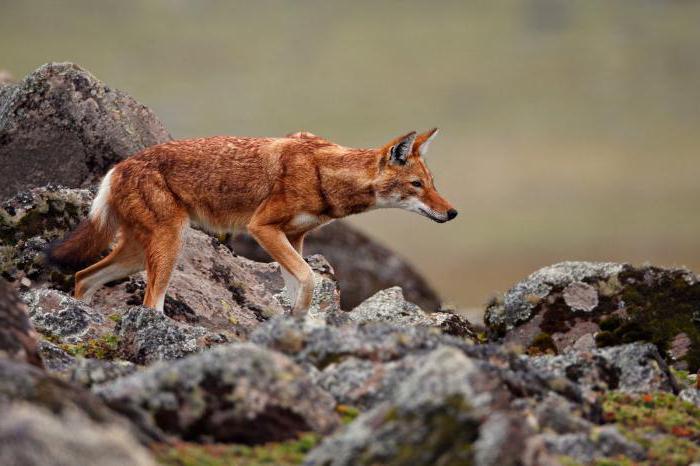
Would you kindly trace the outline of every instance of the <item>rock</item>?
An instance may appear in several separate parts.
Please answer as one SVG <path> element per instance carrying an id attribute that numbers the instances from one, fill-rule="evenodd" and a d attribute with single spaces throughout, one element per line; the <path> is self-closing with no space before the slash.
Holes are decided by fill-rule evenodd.
<path id="1" fill-rule="evenodd" d="M 315 383 L 327 391 L 341 404 L 353 406 L 364 410 L 372 407 L 388 399 L 394 392 L 399 384 L 418 367 L 423 360 L 419 357 L 409 355 L 396 361 L 384 362 L 374 361 L 352 357 L 347 358 L 338 363 L 332 363 L 326 367 L 314 377 Z"/>
<path id="2" fill-rule="evenodd" d="M 461 336 L 469 335 L 473 339 L 475 334 L 468 321 L 455 314 L 444 312 L 435 312 L 427 314 L 418 306 L 406 300 L 400 287 L 396 286 L 378 292 L 361 303 L 348 314 L 349 319 L 356 322 L 386 322 L 398 325 L 413 326 L 419 325 L 424 326 L 433 326 L 441 328 L 446 333 Z"/>
<path id="3" fill-rule="evenodd" d="M 441 333 L 438 329 L 420 326 L 414 327 L 407 327 L 378 322 L 362 324 L 354 323 L 337 327 L 333 326 L 314 327 L 289 317 L 278 317 L 265 323 L 251 334 L 250 341 L 287 354 L 299 363 L 312 365 L 322 369 L 333 363 L 338 363 L 349 357 L 384 362 L 400 359 L 410 354 L 425 353 L 443 344 L 466 349 L 471 346 L 467 341 Z"/>
<path id="4" fill-rule="evenodd" d="M 678 398 L 693 404 L 699 408 L 700 408 L 700 388 L 688 388 L 681 390 L 679 394 L 678 393 Z"/>
<path id="5" fill-rule="evenodd" d="M 48 283 L 55 287 L 65 290 L 70 288 L 71 276 L 44 263 L 42 252 L 51 241 L 61 238 L 68 231 L 74 229 L 88 213 L 94 193 L 86 189 L 69 189 L 50 186 L 35 189 L 15 195 L 0 205 L 0 274 L 11 280 L 19 282 L 24 278 L 29 278 L 37 285 Z"/>
<path id="6" fill-rule="evenodd" d="M 624 437 L 615 426 L 602 426 L 592 429 L 590 433 L 575 433 L 558 435 L 552 434 L 545 434 L 541 436 L 544 448 L 554 455 L 569 457 L 583 464 L 590 464 L 596 460 L 606 457 L 616 457 L 623 456 L 629 459 L 640 461 L 646 459 L 645 450 L 638 444 Z"/>
<path id="7" fill-rule="evenodd" d="M 485 321 L 491 332 L 491 338 L 510 344 L 517 344 L 527 348 L 529 353 L 561 352 L 578 344 L 578 348 L 589 345 L 592 337 L 599 348 L 637 341 L 652 342 L 675 368 L 694 372 L 700 369 L 700 282 L 695 274 L 686 269 L 668 269 L 650 266 L 636 267 L 626 264 L 577 262 L 563 262 L 537 271 L 508 291 L 502 300 L 495 300 L 486 310 Z"/>
<path id="8" fill-rule="evenodd" d="M 76 344 L 89 342 L 105 335 L 114 335 L 115 322 L 108 318 L 99 311 L 89 306 L 83 302 L 75 299 L 60 291 L 49 289 L 35 289 L 22 294 L 22 299 L 28 306 L 30 318 L 38 331 L 60 343 Z"/>
<path id="9" fill-rule="evenodd" d="M 0 464 L 8 466 L 92 466 L 97 464 L 107 466 L 146 466 L 155 465 L 148 451 L 136 442 L 132 435 L 123 427 L 116 425 L 102 425 L 94 422 L 78 412 L 72 412 L 60 418 L 54 416 L 48 411 L 25 404 L 7 406 L 0 419 L 0 442 L 3 446 L 0 450 Z"/>
<path id="10" fill-rule="evenodd" d="M 45 340 L 41 340 L 39 343 L 38 348 L 46 369 L 49 373 L 56 374 L 66 373 L 76 365 L 76 358 L 72 356 L 66 351 L 58 346 Z"/>
<path id="11" fill-rule="evenodd" d="M 474 361 L 455 348 L 441 347 L 430 353 L 416 371 L 400 385 L 390 400 L 361 415 L 344 429 L 326 439 L 306 457 L 305 464 L 335 466 L 345 465 L 396 464 L 426 465 L 441 464 L 472 464 L 478 457 L 481 464 L 517 464 L 517 457 L 527 435 L 527 428 L 521 420 L 500 411 L 507 406 L 508 395 L 501 388 L 498 380 L 487 376 Z"/>
<path id="12" fill-rule="evenodd" d="M 218 335 L 210 334 L 202 327 L 178 323 L 160 312 L 150 308 L 136 306 L 127 310 L 118 324 L 116 330 L 119 352 L 122 357 L 137 364 L 150 364 L 156 361 L 182 358 L 189 354 L 217 343 L 222 343 L 226 340 Z"/>
<path id="13" fill-rule="evenodd" d="M 308 234 L 304 246 L 304 254 L 322 254 L 334 268 L 336 276 L 341 292 L 341 309 L 352 309 L 376 292 L 395 286 L 401 286 L 408 300 L 429 311 L 437 310 L 441 303 L 437 294 L 429 285 L 426 280 L 405 261 L 393 252 L 370 238 L 345 222 L 336 221 Z M 227 242 L 235 253 L 259 262 L 267 262 L 272 260 L 253 239 L 241 233 Z"/>
<path id="14" fill-rule="evenodd" d="M 73 383 L 89 388 L 93 386 L 101 384 L 135 373 L 137 370 L 137 366 L 131 362 L 119 360 L 112 361 L 108 361 L 89 358 L 77 358 L 69 374 L 69 380 Z"/>
<path id="15" fill-rule="evenodd" d="M 96 388 L 96 392 L 112 407 L 133 417 L 137 415 L 155 427 L 169 434 L 177 435 L 186 440 L 199 440 L 210 439 L 216 441 L 252 444 L 291 439 L 303 432 L 312 431 L 325 434 L 337 427 L 339 422 L 332 397 L 312 383 L 301 368 L 283 355 L 249 344 L 233 344 L 215 348 L 174 362 L 163 362 L 150 367 L 144 371 Z"/>
<path id="16" fill-rule="evenodd" d="M 534 410 L 538 423 L 539 428 L 542 430 L 552 431 L 558 434 L 589 432 L 593 425 L 592 423 L 584 418 L 584 414 L 580 411 L 579 406 L 567 399 L 553 392 L 546 394 L 544 398 L 534 402 Z"/>
<path id="17" fill-rule="evenodd" d="M 3 168 L 5 182 L 0 188 L 0 199 L 23 190 L 51 183 L 58 183 L 71 187 L 86 186 L 95 182 L 115 163 L 147 147 L 170 140 L 171 136 L 152 111 L 121 91 L 109 87 L 80 67 L 71 63 L 47 63 L 28 75 L 8 92 L 3 94 L 0 104 L 0 164 Z"/>
<path id="18" fill-rule="evenodd" d="M 119 425 L 131 431 L 141 441 L 163 440 L 162 436 L 156 431 L 144 426 L 137 427 L 114 413 L 97 397 L 85 389 L 56 378 L 33 366 L 4 359 L 0 359 L 0 411 L 4 412 L 8 405 L 19 403 L 28 403 L 49 410 L 57 416 L 68 416 L 72 413 L 79 412 L 98 424 L 105 425 L 109 424 Z"/>
<path id="19" fill-rule="evenodd" d="M 677 392 L 677 385 L 668 367 L 653 344 L 634 343 L 615 347 L 602 348 L 587 352 L 568 351 L 556 356 L 542 356 L 530 358 L 530 362 L 535 369 L 561 377 L 565 377 L 588 390 L 595 392 L 604 392 L 610 390 L 615 390 L 627 393 L 644 393 L 658 391 Z"/>
<path id="20" fill-rule="evenodd" d="M 42 368 L 42 363 L 37 344 L 38 336 L 31 324 L 28 317 L 26 308 L 15 292 L 6 281 L 0 278 L 0 358 L 7 358 L 32 364 Z"/>

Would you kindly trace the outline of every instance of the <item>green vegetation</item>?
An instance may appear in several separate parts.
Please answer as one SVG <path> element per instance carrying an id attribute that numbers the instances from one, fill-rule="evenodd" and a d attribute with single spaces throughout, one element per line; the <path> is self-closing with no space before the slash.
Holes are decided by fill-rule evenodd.
<path id="1" fill-rule="evenodd" d="M 603 415 L 607 421 L 614 422 L 627 437 L 643 446 L 647 451 L 649 462 L 640 464 L 686 465 L 700 460 L 700 409 L 692 404 L 679 399 L 672 394 L 663 392 L 632 396 L 611 391 L 603 400 Z M 626 464 L 624 463 L 609 463 L 598 462 L 597 465 L 610 464 Z"/>
<path id="2" fill-rule="evenodd" d="M 288 466 L 301 464 L 305 455 L 319 442 L 319 436 L 308 432 L 295 440 L 256 446 L 249 446 L 234 444 L 199 444 L 183 442 L 179 442 L 173 445 L 157 445 L 153 447 L 153 451 L 159 464 L 174 466 L 260 466 L 265 465 Z"/>
<path id="3" fill-rule="evenodd" d="M 73 344 L 64 343 L 58 345 L 65 351 L 74 356 L 107 360 L 118 359 L 118 346 L 119 340 L 117 336 L 113 334 L 108 334 L 95 339 L 88 340 L 84 342 Z"/>
<path id="4" fill-rule="evenodd" d="M 348 424 L 354 420 L 358 415 L 359 417 L 360 411 L 356 408 L 348 405 L 340 404 L 336 407 L 336 411 L 341 417 L 343 424 Z"/>

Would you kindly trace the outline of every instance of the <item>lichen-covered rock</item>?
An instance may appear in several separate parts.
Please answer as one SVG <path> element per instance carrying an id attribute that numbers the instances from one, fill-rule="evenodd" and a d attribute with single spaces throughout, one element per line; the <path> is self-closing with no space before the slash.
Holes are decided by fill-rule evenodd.
<path id="1" fill-rule="evenodd" d="M 69 380 L 74 383 L 88 388 L 96 385 L 101 384 L 135 373 L 137 370 L 137 366 L 131 362 L 121 360 L 109 361 L 90 358 L 77 358 L 69 374 Z"/>
<path id="2" fill-rule="evenodd" d="M 408 300 L 417 304 L 423 309 L 430 311 L 437 310 L 441 303 L 439 296 L 421 275 L 409 264 L 393 252 L 345 222 L 336 221 L 312 232 L 306 237 L 304 248 L 305 254 L 322 254 L 333 267 L 341 292 L 341 309 L 350 310 L 378 291 L 395 286 L 401 286 Z M 271 260 L 262 248 L 251 237 L 241 234 L 232 238 L 228 243 L 235 253 L 260 262 L 266 262 Z"/>
<path id="3" fill-rule="evenodd" d="M 312 383 L 302 369 L 285 356 L 250 344 L 235 344 L 218 347 L 174 362 L 163 362 L 150 367 L 144 371 L 96 388 L 96 392 L 112 407 L 133 417 L 138 416 L 160 430 L 187 440 L 210 440 L 251 444 L 295 438 L 300 433 L 310 431 L 327 433 L 337 427 L 339 422 L 332 397 Z"/>
<path id="4" fill-rule="evenodd" d="M 624 457 L 630 460 L 643 461 L 646 457 L 645 450 L 638 444 L 624 437 L 615 426 L 602 426 L 593 428 L 590 432 L 583 433 L 555 434 L 542 434 L 540 438 L 534 438 L 529 442 L 542 442 L 541 446 L 551 455 L 561 457 L 565 456 L 583 464 L 590 464 L 596 460 L 608 457 Z"/>
<path id="5" fill-rule="evenodd" d="M 0 420 L 0 464 L 7 466 L 93 466 L 97 464 L 107 466 L 150 466 L 155 464 L 148 451 L 135 440 L 129 431 L 118 425 L 105 425 L 96 423 L 78 412 L 72 412 L 60 417 L 53 416 L 50 411 L 26 404 L 16 404 L 5 407 Z"/>
<path id="6" fill-rule="evenodd" d="M 51 289 L 34 289 L 22 294 L 22 299 L 28 305 L 30 319 L 39 332 L 61 343 L 75 344 L 87 342 L 98 338 L 106 334 L 113 334 L 115 323 L 101 312 L 81 301 L 75 299 L 60 291 Z"/>
<path id="7" fill-rule="evenodd" d="M 65 373 L 71 369 L 76 363 L 76 358 L 71 355 L 65 350 L 57 345 L 42 339 L 38 345 L 39 351 L 44 364 L 45 369 L 50 373 L 58 374 Z"/>
<path id="8" fill-rule="evenodd" d="M 60 238 L 68 231 L 76 227 L 87 214 L 94 195 L 92 191 L 85 189 L 70 189 L 53 186 L 47 186 L 20 193 L 0 204 L 0 275 L 17 282 L 26 277 L 30 279 L 38 285 L 48 282 L 53 286 L 64 290 L 69 288 L 71 276 L 46 264 L 43 258 L 43 251 L 50 242 Z"/>
<path id="9" fill-rule="evenodd" d="M 486 311 L 485 320 L 494 338 L 524 346 L 531 354 L 551 352 L 557 353 L 572 347 L 581 347 L 592 339 L 598 348 L 636 341 L 654 342 L 665 359 L 676 368 L 694 372 L 700 368 L 700 282 L 694 273 L 686 269 L 668 269 L 651 266 L 635 267 L 628 264 L 573 262 L 564 262 L 539 270 L 507 292 L 502 300 L 495 300 Z"/>
<path id="10" fill-rule="evenodd" d="M 6 281 L 0 278 L 0 358 L 6 358 L 26 362 L 41 367 L 42 363 L 37 344 L 38 336 L 31 324 L 28 317 L 26 308 L 15 292 Z"/>
<path id="11" fill-rule="evenodd" d="M 332 363 L 314 376 L 315 382 L 332 395 L 338 403 L 364 409 L 368 409 L 388 399 L 403 380 L 417 368 L 423 360 L 417 356 L 408 355 L 396 361 L 383 362 L 351 357 L 345 359 L 338 363 Z"/>
<path id="12" fill-rule="evenodd" d="M 152 111 L 121 91 L 111 88 L 77 65 L 69 63 L 51 63 L 41 66 L 4 94 L 0 106 L 0 164 L 3 168 L 4 181 L 0 187 L 0 199 L 26 189 L 51 183 L 59 183 L 73 188 L 93 183 L 115 163 L 147 147 L 170 140 L 169 133 Z"/>
<path id="13" fill-rule="evenodd" d="M 109 409 L 100 399 L 85 389 L 52 376 L 37 368 L 26 364 L 8 360 L 0 359 L 0 412 L 4 412 L 8 405 L 15 403 L 23 402 L 38 406 L 49 410 L 58 416 L 68 415 L 73 412 L 80 412 L 95 422 L 102 424 L 119 424 L 130 430 L 141 440 L 162 440 L 163 438 L 157 431 L 151 430 L 146 426 L 140 426 L 132 425 Z"/>
<path id="14" fill-rule="evenodd" d="M 530 359 L 530 364 L 538 370 L 568 379 L 585 388 L 594 392 L 604 392 L 610 390 L 615 390 L 627 393 L 642 393 L 658 391 L 677 392 L 677 385 L 667 365 L 653 344 L 633 343 L 620 346 L 597 349 L 589 352 L 568 351 L 556 356 L 539 356 Z"/>
<path id="15" fill-rule="evenodd" d="M 419 306 L 406 300 L 401 287 L 396 286 L 388 289 L 379 291 L 352 310 L 348 315 L 351 320 L 358 323 L 367 322 L 385 322 L 407 326 L 434 326 L 442 329 L 445 333 L 474 338 L 474 331 L 466 320 L 457 315 L 446 312 L 435 312 L 427 314 Z"/>
<path id="16" fill-rule="evenodd" d="M 423 326 L 407 327 L 378 322 L 359 324 L 354 323 L 340 326 L 309 326 L 298 320 L 287 317 L 279 317 L 264 323 L 249 338 L 253 342 L 287 354 L 298 362 L 310 364 L 322 369 L 332 363 L 337 363 L 348 357 L 353 357 L 376 361 L 390 361 L 399 359 L 409 354 L 427 352 L 441 345 L 447 345 L 463 348 L 471 346 L 466 340 L 443 334 L 437 329 Z"/>
<path id="17" fill-rule="evenodd" d="M 474 361 L 455 348 L 441 347 L 430 353 L 419 368 L 400 386 L 390 400 L 361 415 L 343 430 L 326 439 L 306 457 L 305 464 L 311 466 L 370 465 L 374 464 L 395 465 L 472 464 L 477 456 L 481 458 L 480 464 L 517 464 L 517 458 L 527 435 L 527 428 L 523 422 L 504 413 L 501 419 L 501 409 L 507 406 L 508 394 L 501 389 L 499 380 L 486 375 Z M 493 462 L 489 453 L 498 458 Z M 499 435 L 504 431 L 508 432 L 508 436 Z M 482 447 L 474 447 L 481 440 Z"/>
<path id="18" fill-rule="evenodd" d="M 212 345 L 225 342 L 222 336 L 210 333 L 202 327 L 179 323 L 167 317 L 162 313 L 153 309 L 140 306 L 136 306 L 127 310 L 118 323 L 116 330 L 118 338 L 119 352 L 122 357 L 137 364 L 148 364 L 161 360 L 178 359 Z"/>

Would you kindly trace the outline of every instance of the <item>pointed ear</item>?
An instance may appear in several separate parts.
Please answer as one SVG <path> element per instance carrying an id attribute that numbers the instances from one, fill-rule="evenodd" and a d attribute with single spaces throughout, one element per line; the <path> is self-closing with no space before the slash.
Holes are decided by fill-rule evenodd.
<path id="1" fill-rule="evenodd" d="M 429 146 L 432 141 L 439 132 L 439 128 L 434 128 L 417 136 L 414 145 L 421 157 L 424 157 L 426 154 Z"/>
<path id="2" fill-rule="evenodd" d="M 395 139 L 384 148 L 388 157 L 390 162 L 402 165 L 405 164 L 412 151 L 414 142 L 416 138 L 416 132 L 413 131 L 405 135 Z"/>

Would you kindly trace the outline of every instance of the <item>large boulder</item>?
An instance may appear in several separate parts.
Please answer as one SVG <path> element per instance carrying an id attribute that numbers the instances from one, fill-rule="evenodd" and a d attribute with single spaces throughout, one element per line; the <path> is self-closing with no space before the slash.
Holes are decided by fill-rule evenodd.
<path id="1" fill-rule="evenodd" d="M 0 278 L 0 357 L 26 362 L 41 367 L 42 363 L 38 348 L 38 335 L 29 321 L 26 308 L 15 292 L 6 281 Z"/>
<path id="2" fill-rule="evenodd" d="M 118 425 L 110 424 L 105 425 L 96 423 L 78 412 L 72 412 L 59 418 L 48 411 L 28 404 L 15 404 L 4 408 L 3 414 L 0 419 L 0 464 L 7 466 L 92 466 L 97 464 L 105 466 L 148 466 L 156 465 L 149 452 L 142 446 L 138 444 L 129 431 Z"/>
<path id="3" fill-rule="evenodd" d="M 497 378 L 489 377 L 477 363 L 455 348 L 441 347 L 427 355 L 418 369 L 400 385 L 390 400 L 361 415 L 343 430 L 325 440 L 306 457 L 305 464 L 330 466 L 351 465 L 408 465 L 459 464 L 505 465 L 518 464 L 518 458 L 530 431 L 525 421 L 507 410 L 509 397 Z"/>
<path id="4" fill-rule="evenodd" d="M 651 266 L 637 267 L 627 264 L 578 262 L 565 262 L 541 269 L 510 289 L 502 299 L 497 299 L 486 309 L 485 320 L 494 338 L 523 346 L 531 353 L 561 352 L 569 347 L 584 348 L 611 346 L 638 341 L 652 342 L 675 368 L 693 371 L 700 369 L 700 282 L 696 274 L 686 269 L 678 268 L 670 269 Z"/>
<path id="5" fill-rule="evenodd" d="M 3 87 L 0 103 L 0 164 L 3 168 L 3 182 L 0 186 L 0 199 L 29 188 L 54 182 L 73 187 L 86 186 L 95 182 L 115 163 L 147 147 L 168 141 L 171 137 L 167 130 L 151 110 L 120 90 L 111 88 L 77 65 L 70 63 L 47 63 L 28 75 L 19 83 Z"/>
<path id="6" fill-rule="evenodd" d="M 337 221 L 312 232 L 305 238 L 304 254 L 322 254 L 334 268 L 341 292 L 341 305 L 343 309 L 350 310 L 378 291 L 395 286 L 400 286 L 409 301 L 413 302 L 428 311 L 436 311 L 442 303 L 436 292 L 412 266 L 393 252 L 345 222 Z M 230 239 L 227 243 L 235 253 L 260 262 L 267 262 L 271 260 L 265 251 L 249 236 L 241 234 Z"/>
<path id="7" fill-rule="evenodd" d="M 291 439 L 303 432 L 313 431 L 325 434 L 336 428 L 339 422 L 332 397 L 314 385 L 302 369 L 284 355 L 250 344 L 235 344 L 219 347 L 173 362 L 165 362 L 154 365 L 144 371 L 99 387 L 95 390 L 112 408 L 143 420 L 155 428 L 187 440 L 210 440 L 252 444 Z"/>

